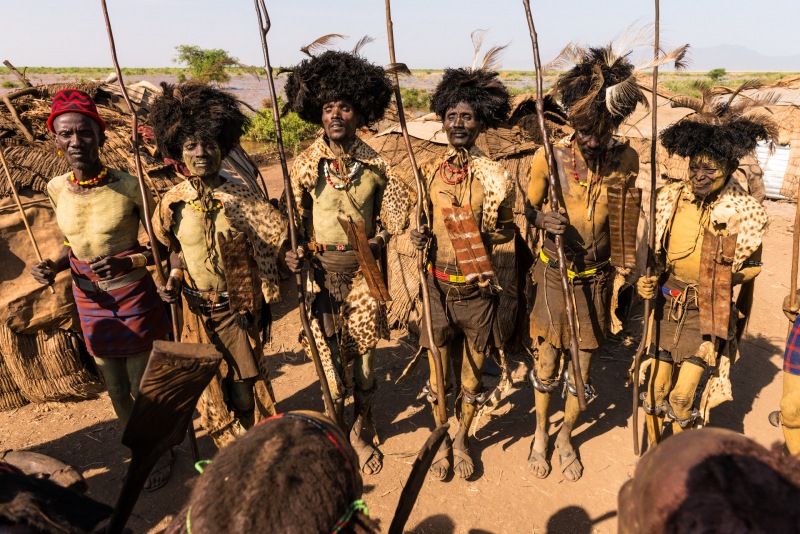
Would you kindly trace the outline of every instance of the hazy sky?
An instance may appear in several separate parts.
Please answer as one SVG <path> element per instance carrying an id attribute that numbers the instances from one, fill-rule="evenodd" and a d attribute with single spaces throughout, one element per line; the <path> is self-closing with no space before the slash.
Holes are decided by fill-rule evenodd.
<path id="1" fill-rule="evenodd" d="M 245 63 L 262 65 L 260 39 L 252 0 L 107 0 L 121 66 L 126 67 L 174 67 L 175 46 L 183 44 L 225 49 Z M 397 59 L 413 68 L 442 68 L 446 66 L 466 66 L 471 60 L 470 32 L 477 28 L 489 29 L 485 46 L 510 43 L 501 66 L 506 69 L 532 69 L 532 52 L 521 0 L 394 0 L 392 5 Z M 112 66 L 100 0 L 0 0 L 3 25 L 0 31 L 0 60 L 7 59 L 17 66 L 104 67 Z M 768 56 L 800 55 L 797 26 L 800 21 L 800 0 L 665 0 L 661 2 L 662 40 L 674 46 L 687 42 L 698 48 L 726 44 L 745 46 Z M 388 63 L 384 2 L 380 0 L 266 0 L 273 26 L 268 36 L 273 66 L 290 66 L 303 58 L 298 48 L 327 33 L 341 33 L 351 37 L 340 46 L 349 50 L 365 33 L 377 39 L 362 51 L 367 58 L 382 65 Z M 547 0 L 531 0 L 543 61 L 548 62 L 568 41 L 577 40 L 591 44 L 604 44 L 635 21 L 652 21 L 654 2 L 646 0 Z"/>

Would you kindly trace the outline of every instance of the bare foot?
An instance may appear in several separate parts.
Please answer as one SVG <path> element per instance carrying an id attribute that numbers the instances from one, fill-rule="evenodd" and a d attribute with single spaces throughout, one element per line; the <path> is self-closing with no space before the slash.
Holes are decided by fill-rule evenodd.
<path id="1" fill-rule="evenodd" d="M 528 467 L 532 474 L 538 478 L 543 479 L 547 477 L 551 471 L 551 467 L 546 458 L 549 435 L 542 429 L 537 429 L 534 439 L 531 446 L 531 450 L 528 459 Z"/>
<path id="2" fill-rule="evenodd" d="M 451 466 L 449 458 L 451 447 L 451 440 L 449 436 L 446 436 L 444 440 L 441 444 L 432 464 L 431 463 L 430 472 L 435 478 L 441 481 L 445 480 L 449 472 Z"/>
<path id="3" fill-rule="evenodd" d="M 456 436 L 453 447 L 454 463 L 454 471 L 456 475 L 463 479 L 469 478 L 474 473 L 474 464 L 469 452 L 468 444 L 465 436 L 462 436 L 459 432 Z"/>

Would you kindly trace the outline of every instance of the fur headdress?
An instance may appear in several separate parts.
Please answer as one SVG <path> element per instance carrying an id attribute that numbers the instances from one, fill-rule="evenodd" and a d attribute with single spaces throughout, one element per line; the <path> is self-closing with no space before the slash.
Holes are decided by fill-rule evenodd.
<path id="1" fill-rule="evenodd" d="M 670 154 L 676 154 L 682 157 L 691 157 L 699 155 L 706 155 L 717 161 L 729 162 L 738 160 L 753 151 L 759 141 L 775 142 L 778 136 L 778 127 L 768 111 L 763 107 L 775 104 L 779 96 L 772 93 L 762 95 L 744 96 L 741 91 L 759 88 L 759 84 L 755 82 L 746 82 L 735 90 L 719 87 L 715 88 L 706 83 L 699 83 L 695 86 L 701 93 L 701 98 L 683 97 L 675 97 L 672 101 L 672 107 L 686 107 L 693 109 L 695 113 L 689 115 L 665 129 L 660 136 L 661 142 Z"/>
<path id="2" fill-rule="evenodd" d="M 492 48 L 487 53 L 480 66 L 476 68 L 476 61 L 483 39 L 483 32 L 479 30 L 472 34 L 475 53 L 472 68 L 449 68 L 445 69 L 442 79 L 436 87 L 431 99 L 430 109 L 443 121 L 448 110 L 454 107 L 460 102 L 468 103 L 485 128 L 495 128 L 506 120 L 511 110 L 510 95 L 506 87 L 498 78 L 499 56 L 505 46 Z"/>
<path id="3" fill-rule="evenodd" d="M 205 84 L 193 82 L 183 84 L 175 85 L 161 83 L 163 93 L 155 99 L 150 109 L 149 121 L 153 128 L 157 145 L 162 154 L 166 157 L 180 161 L 182 156 L 182 145 L 189 136 L 200 140 L 213 140 L 217 142 L 222 152 L 223 159 L 237 145 L 250 119 L 242 112 L 238 99 L 220 90 Z"/>
<path id="4" fill-rule="evenodd" d="M 652 50 L 652 25 L 647 25 L 640 28 L 632 27 L 604 47 L 585 47 L 571 42 L 552 63 L 547 65 L 544 69 L 558 69 L 570 64 L 575 64 L 570 70 L 560 76 L 555 87 L 568 114 L 571 124 L 576 130 L 594 132 L 615 131 L 624 120 L 632 114 L 638 104 L 649 105 L 638 83 L 636 72 L 673 61 L 676 68 L 683 68 L 688 44 L 665 54 L 657 60 L 653 59 L 636 65 L 628 59 L 634 48 L 649 44 Z"/>
<path id="5" fill-rule="evenodd" d="M 325 47 L 332 39 L 344 36 L 336 34 L 329 34 L 300 49 L 310 57 L 291 69 L 285 88 L 288 104 L 283 108 L 284 113 L 290 110 L 294 111 L 305 121 L 321 126 L 322 108 L 326 103 L 342 100 L 348 100 L 361 115 L 366 125 L 370 124 L 381 119 L 390 102 L 393 90 L 384 68 L 369 62 L 359 55 L 360 48 L 374 39 L 367 37 L 363 38 L 352 52 L 333 51 L 329 50 L 317 55 L 313 55 L 314 51 Z"/>

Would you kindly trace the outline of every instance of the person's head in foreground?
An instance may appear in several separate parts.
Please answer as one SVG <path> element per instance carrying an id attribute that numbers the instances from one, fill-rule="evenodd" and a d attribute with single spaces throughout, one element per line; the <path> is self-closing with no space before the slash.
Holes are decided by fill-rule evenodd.
<path id="1" fill-rule="evenodd" d="M 268 532 L 273 533 L 370 533 L 378 531 L 377 523 L 369 519 L 367 508 L 362 499 L 363 485 L 355 452 L 342 432 L 330 419 L 316 412 L 303 411 L 285 413 L 266 419 L 232 444 L 220 450 L 198 478 L 188 502 L 167 529 L 168 533 Z"/>
<path id="2" fill-rule="evenodd" d="M 768 450 L 740 434 L 720 429 L 705 428 L 672 436 L 643 457 L 635 470 L 634 477 L 623 485 L 619 495 L 619 530 L 621 534 L 757 533 L 800 532 L 800 463 L 792 457 L 784 457 L 779 449 Z"/>

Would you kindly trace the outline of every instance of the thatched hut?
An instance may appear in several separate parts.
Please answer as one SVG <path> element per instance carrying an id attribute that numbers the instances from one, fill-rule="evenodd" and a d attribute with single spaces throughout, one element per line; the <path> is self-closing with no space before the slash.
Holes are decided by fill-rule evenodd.
<path id="1" fill-rule="evenodd" d="M 0 257 L 0 411 L 15 408 L 23 404 L 86 398 L 97 393 L 101 387 L 83 348 L 71 291 L 71 280 L 68 272 L 59 273 L 54 284 L 54 295 L 34 281 L 26 267 L 37 260 L 12 194 L 5 174 L 0 178 L 0 246 L 4 249 Z M 69 171 L 66 161 L 57 155 L 46 121 L 49 116 L 52 96 L 62 89 L 70 87 L 85 90 L 95 99 L 99 113 L 107 125 L 106 142 L 99 155 L 108 166 L 136 174 L 130 139 L 131 124 L 127 109 L 118 87 L 107 82 L 86 83 L 54 84 L 23 88 L 0 95 L 0 147 L 4 152 L 14 186 L 22 200 L 25 213 L 43 257 L 56 257 L 61 254 L 63 238 L 46 194 L 47 180 Z M 147 185 L 156 198 L 183 179 L 156 154 L 154 145 L 146 137 L 140 149 Z M 240 178 L 252 188 L 259 189 L 254 180 L 258 170 L 240 149 L 226 159 L 227 174 Z M 159 89 L 143 81 L 129 89 L 142 125 L 146 126 L 148 104 Z M 147 238 L 142 229 L 140 241 L 146 244 Z"/>
<path id="2" fill-rule="evenodd" d="M 524 201 L 528 184 L 528 176 L 533 156 L 540 145 L 541 136 L 536 119 L 535 97 L 531 95 L 518 95 L 514 100 L 510 120 L 503 127 L 486 131 L 479 135 L 476 145 L 491 159 L 501 162 L 514 181 L 516 190 L 515 221 L 529 247 L 536 248 L 536 236 L 531 233 L 524 217 Z M 389 268 L 390 290 L 393 299 L 389 309 L 389 320 L 392 327 L 408 328 L 411 332 L 418 332 L 417 321 L 421 314 L 418 308 L 419 284 L 416 262 L 417 254 L 407 232 L 391 240 L 389 247 Z M 515 266 L 514 241 L 495 248 L 492 257 L 503 290 L 499 307 L 502 315 L 501 322 L 508 331 L 503 334 L 511 336 L 517 309 L 518 282 Z M 407 123 L 417 164 L 440 157 L 447 151 L 447 141 L 440 122 L 434 114 L 428 114 Z M 399 125 L 393 125 L 366 141 L 380 153 L 410 186 L 414 188 L 414 176 Z M 554 112 L 546 105 L 547 123 L 553 139 L 560 138 L 569 133 L 564 116 Z"/>

